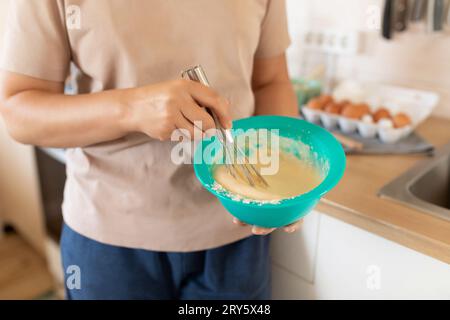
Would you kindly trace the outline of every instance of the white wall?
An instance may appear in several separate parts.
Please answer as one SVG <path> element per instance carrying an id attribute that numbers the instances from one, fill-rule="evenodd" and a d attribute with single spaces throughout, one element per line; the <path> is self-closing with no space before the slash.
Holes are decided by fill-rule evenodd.
<path id="1" fill-rule="evenodd" d="M 7 13 L 7 7 L 9 0 L 0 0 L 0 41 L 1 41 L 2 41 L 2 37 L 4 29 L 5 22 Z M 0 50 L 1 48 L 1 42 L 0 42 Z"/>
<path id="2" fill-rule="evenodd" d="M 365 43 L 363 52 L 356 57 L 343 57 L 339 58 L 337 74 L 339 78 L 350 78 L 363 81 L 376 81 L 435 91 L 441 95 L 441 103 L 436 111 L 437 115 L 450 117 L 450 33 L 442 34 L 427 34 L 423 32 L 409 32 L 395 37 L 394 41 L 386 41 L 381 38 L 378 30 L 369 29 L 368 24 L 369 19 L 368 8 L 375 6 L 382 10 L 383 0 L 287 0 L 291 33 L 293 40 L 293 45 L 288 54 L 292 76 L 302 75 L 301 62 L 307 56 L 302 51 L 302 44 L 300 40 L 300 35 L 310 30 L 329 28 L 343 30 L 360 30 L 363 34 Z"/>

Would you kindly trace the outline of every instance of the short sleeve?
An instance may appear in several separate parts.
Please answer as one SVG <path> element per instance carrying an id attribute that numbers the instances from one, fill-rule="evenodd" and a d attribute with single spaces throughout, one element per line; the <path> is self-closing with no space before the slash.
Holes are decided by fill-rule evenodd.
<path id="1" fill-rule="evenodd" d="M 45 80 L 61 82 L 65 80 L 69 72 L 71 56 L 70 51 L 65 24 L 65 18 L 63 1 L 57 0 L 11 0 L 8 6 L 8 14 L 3 43 L 0 47 L 0 68 L 4 70 L 29 76 Z"/>
<path id="2" fill-rule="evenodd" d="M 272 57 L 284 53 L 291 43 L 291 41 L 288 30 L 286 6 L 285 0 L 268 0 L 267 9 L 261 28 L 261 33 L 258 47 L 255 54 L 256 58 Z"/>

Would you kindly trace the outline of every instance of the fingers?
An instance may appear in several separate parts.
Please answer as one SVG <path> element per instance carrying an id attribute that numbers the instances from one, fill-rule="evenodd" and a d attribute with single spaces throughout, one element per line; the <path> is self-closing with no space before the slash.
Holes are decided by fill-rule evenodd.
<path id="1" fill-rule="evenodd" d="M 252 233 L 256 235 L 267 235 L 271 233 L 276 230 L 276 228 L 272 228 L 268 229 L 269 228 L 263 228 L 255 226 L 253 226 L 252 229 Z M 290 225 L 283 227 L 283 231 L 287 232 L 288 233 L 293 233 L 299 230 L 303 223 L 303 220 L 300 220 Z"/>
<path id="2" fill-rule="evenodd" d="M 299 230 L 300 228 L 303 224 L 303 220 L 300 220 L 290 225 L 284 227 L 283 230 L 284 231 L 288 233 L 293 233 Z"/>
<path id="3" fill-rule="evenodd" d="M 193 124 L 196 122 L 201 122 L 201 127 L 202 131 L 206 132 L 207 130 L 215 128 L 215 125 L 213 119 L 204 108 L 201 107 L 193 100 L 182 106 L 181 111 L 184 117 L 188 120 Z"/>
<path id="4" fill-rule="evenodd" d="M 267 235 L 277 229 L 275 228 L 270 229 L 254 226 L 252 226 L 252 233 L 255 235 L 259 235 L 264 236 L 262 235 Z M 247 224 L 241 221 L 236 218 L 233 218 L 233 223 L 239 226 L 248 226 Z"/>
<path id="5" fill-rule="evenodd" d="M 232 120 L 231 116 L 229 112 L 229 104 L 228 100 L 224 98 L 219 95 L 212 89 L 194 81 L 190 81 L 188 86 L 189 92 L 194 99 L 202 106 L 210 108 L 214 111 L 223 127 L 229 129 L 232 127 Z"/>
<path id="6" fill-rule="evenodd" d="M 247 226 L 247 224 L 241 221 L 236 218 L 233 218 L 233 223 L 240 226 Z"/>
<path id="7" fill-rule="evenodd" d="M 252 226 L 252 232 L 254 235 L 258 235 L 262 236 L 267 235 L 271 233 L 277 229 L 275 228 L 265 228 L 256 226 Z M 293 233 L 299 230 L 300 228 L 303 224 L 303 220 L 300 220 L 296 222 L 287 226 L 283 227 L 283 231 L 287 232 L 288 233 Z M 241 221 L 236 218 L 233 218 L 233 222 L 235 225 L 242 226 L 248 226 L 247 224 Z"/>
<path id="8" fill-rule="evenodd" d="M 271 233 L 277 229 L 275 228 L 270 228 L 272 229 L 265 228 L 254 226 L 252 228 L 252 232 L 254 235 L 258 235 L 262 236 L 267 235 Z"/>
<path id="9" fill-rule="evenodd" d="M 193 141 L 196 137 L 195 130 L 199 130 L 195 128 L 194 124 L 184 117 L 183 114 L 179 114 L 177 118 L 175 124 L 178 131 L 179 129 L 181 133 L 187 138 Z M 201 139 L 202 137 L 201 132 L 200 135 L 197 133 L 198 138 Z M 188 132 L 188 134 L 185 134 L 186 129 Z"/>

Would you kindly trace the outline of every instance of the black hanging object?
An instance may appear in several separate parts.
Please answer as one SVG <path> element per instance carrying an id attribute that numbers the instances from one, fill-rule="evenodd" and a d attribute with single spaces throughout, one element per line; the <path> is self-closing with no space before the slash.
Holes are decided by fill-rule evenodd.
<path id="1" fill-rule="evenodd" d="M 393 0 L 385 0 L 384 13 L 383 12 L 382 31 L 382 36 L 386 39 L 391 39 L 392 37 L 392 25 L 393 15 L 392 17 L 393 9 Z"/>
<path id="2" fill-rule="evenodd" d="M 443 28 L 444 21 L 445 5 L 444 0 L 435 0 L 434 10 L 433 19 L 433 30 L 436 31 L 441 31 Z"/>

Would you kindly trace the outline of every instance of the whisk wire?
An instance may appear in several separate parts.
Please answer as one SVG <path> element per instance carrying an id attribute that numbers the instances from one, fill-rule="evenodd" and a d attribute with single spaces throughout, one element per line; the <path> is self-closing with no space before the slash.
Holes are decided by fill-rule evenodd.
<path id="1" fill-rule="evenodd" d="M 208 108 L 205 109 L 207 110 L 213 118 L 216 128 L 218 131 L 218 136 L 219 140 L 223 146 L 224 152 L 225 164 L 229 173 L 237 180 L 237 175 L 253 187 L 258 185 L 262 187 L 268 187 L 268 183 L 257 170 L 254 165 L 250 164 L 247 156 L 237 145 L 229 131 L 222 127 L 218 118 L 214 111 Z M 203 69 L 200 65 L 186 70 L 182 74 L 183 79 L 187 76 L 190 80 L 199 82 L 206 86 L 210 86 L 209 82 Z M 230 161 L 226 161 L 228 156 Z M 242 164 L 238 162 L 242 159 Z"/>

